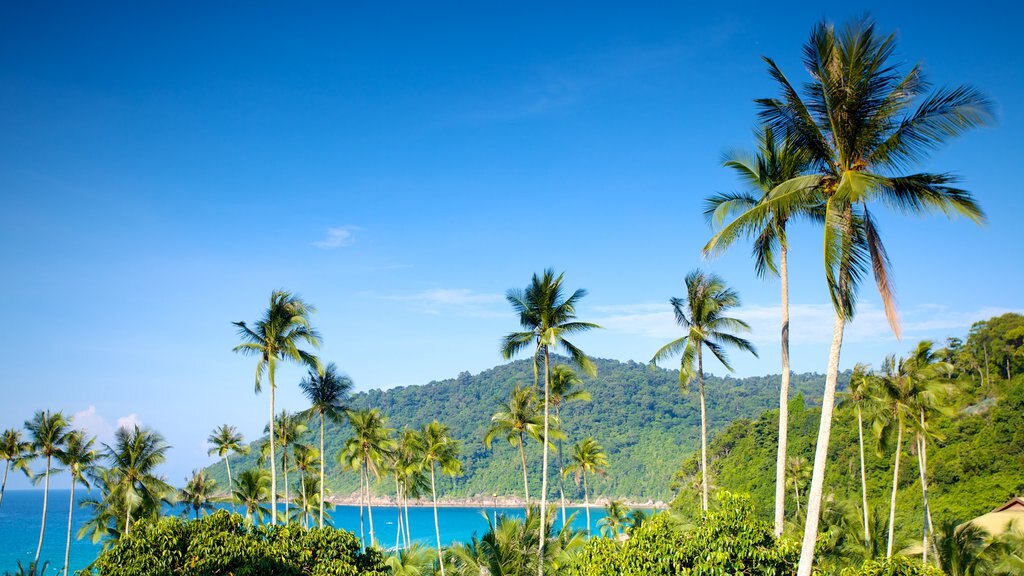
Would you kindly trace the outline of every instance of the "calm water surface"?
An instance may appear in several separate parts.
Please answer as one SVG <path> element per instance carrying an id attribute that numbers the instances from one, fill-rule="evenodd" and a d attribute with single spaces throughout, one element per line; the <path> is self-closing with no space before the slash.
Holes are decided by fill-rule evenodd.
<path id="1" fill-rule="evenodd" d="M 38 542 L 43 498 L 40 490 L 9 490 L 5 495 L 0 511 L 0 575 L 5 571 L 15 571 L 18 560 L 27 565 L 32 559 Z M 50 561 L 50 567 L 46 574 L 57 574 L 63 564 L 70 494 L 70 490 L 50 490 L 45 537 L 40 561 Z M 490 508 L 439 508 L 439 518 L 442 543 L 467 541 L 474 535 L 481 536 L 488 528 L 488 522 L 483 516 L 493 517 L 495 511 Z M 98 555 L 101 547 L 86 540 L 76 540 L 73 535 L 87 522 L 89 510 L 76 507 L 74 511 L 70 563 L 72 571 L 87 567 Z M 397 509 L 392 507 L 373 507 L 373 519 L 377 539 L 385 548 L 394 546 L 397 534 Z M 409 509 L 410 531 L 413 539 L 431 545 L 435 542 L 432 509 L 428 507 Z M 338 506 L 331 513 L 333 525 L 359 534 L 359 506 Z M 586 520 L 581 509 L 572 526 L 582 530 Z M 496 512 L 522 517 L 525 512 L 521 509 L 500 509 Z M 595 532 L 598 519 L 604 516 L 603 510 L 595 509 L 591 513 Z M 76 500 L 88 497 L 87 491 L 76 489 Z M 182 507 L 175 507 L 169 510 L 169 514 L 181 514 Z M 229 505 L 218 505 L 229 510 Z"/>

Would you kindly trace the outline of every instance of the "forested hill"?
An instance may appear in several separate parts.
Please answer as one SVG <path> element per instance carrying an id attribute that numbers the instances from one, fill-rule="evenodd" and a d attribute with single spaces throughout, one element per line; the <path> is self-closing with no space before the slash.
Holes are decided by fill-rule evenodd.
<path id="1" fill-rule="evenodd" d="M 611 465 L 606 476 L 593 481 L 592 491 L 598 495 L 665 500 L 672 498 L 670 485 L 673 474 L 699 443 L 699 407 L 695 390 L 682 395 L 677 372 L 632 362 L 597 359 L 598 377 L 585 379 L 584 387 L 592 394 L 593 401 L 566 405 L 562 413 L 568 440 L 565 446 L 591 435 L 606 447 Z M 463 476 L 444 483 L 446 495 L 465 496 L 501 494 L 521 495 L 522 481 L 517 452 L 503 440 L 495 440 L 491 450 L 484 447 L 483 438 L 490 419 L 516 383 L 533 383 L 530 360 L 520 360 L 472 375 L 465 372 L 452 379 L 427 384 L 360 393 L 353 398 L 354 408 L 380 408 L 392 428 L 416 427 L 435 419 L 451 427 L 455 437 L 462 442 Z M 752 418 L 777 404 L 778 375 L 746 378 L 710 377 L 706 383 L 711 436 L 738 418 Z M 326 445 L 329 478 L 328 485 L 335 494 L 350 494 L 357 490 L 357 476 L 351 472 L 341 472 L 335 458 L 350 435 L 348 425 L 332 425 L 328 430 Z M 812 404 L 820 397 L 824 377 L 817 374 L 802 374 L 793 376 L 794 394 L 800 390 Z M 530 442 L 527 453 L 532 479 L 539 478 L 540 446 Z M 256 465 L 256 449 L 249 457 L 232 457 L 233 473 Z M 227 482 L 222 461 L 207 469 L 222 487 Z M 302 443 L 316 444 L 313 427 L 302 439 Z M 388 493 L 389 483 L 383 482 L 376 488 L 379 494 Z M 566 489 L 575 492 L 572 480 L 566 480 Z M 558 493 L 552 472 L 552 494 Z"/>

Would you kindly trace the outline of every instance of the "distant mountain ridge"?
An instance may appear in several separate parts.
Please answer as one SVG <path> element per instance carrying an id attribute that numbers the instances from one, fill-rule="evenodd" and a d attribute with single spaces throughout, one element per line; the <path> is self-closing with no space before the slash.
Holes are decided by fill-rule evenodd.
<path id="1" fill-rule="evenodd" d="M 646 364 L 594 358 L 598 371 L 596 378 L 584 377 L 584 387 L 594 396 L 591 402 L 565 404 L 562 409 L 567 455 L 573 443 L 591 435 L 605 447 L 610 459 L 608 474 L 592 482 L 592 494 L 636 499 L 669 500 L 672 496 L 670 485 L 674 473 L 699 444 L 699 407 L 695 390 L 682 395 L 677 371 L 651 367 Z M 418 427 L 435 419 L 451 427 L 454 436 L 462 442 L 463 477 L 444 479 L 442 490 L 447 497 L 522 495 L 522 479 L 518 454 L 507 442 L 495 440 L 491 451 L 482 442 L 491 417 L 516 383 L 533 384 L 531 360 L 519 360 L 472 375 L 465 371 L 454 378 L 421 385 L 363 392 L 353 396 L 353 408 L 377 408 L 388 417 L 391 428 Z M 778 404 L 779 375 L 742 378 L 709 376 L 706 381 L 710 435 L 714 435 L 738 418 L 753 418 Z M 326 443 L 328 486 L 335 494 L 349 494 L 357 491 L 357 475 L 340 471 L 336 457 L 350 434 L 347 425 L 328 424 Z M 823 374 L 794 374 L 791 385 L 793 396 L 801 392 L 810 406 L 819 403 L 824 380 Z M 526 452 L 531 476 L 531 494 L 539 488 L 540 447 L 530 443 Z M 233 472 L 255 466 L 257 450 L 247 457 L 232 457 Z M 222 460 L 206 469 L 222 487 L 227 477 Z M 312 425 L 301 442 L 317 445 L 319 425 Z M 570 478 L 565 481 L 567 497 L 581 496 Z M 558 497 L 557 470 L 551 470 L 551 496 Z M 388 494 L 390 482 L 381 482 L 376 493 Z"/>

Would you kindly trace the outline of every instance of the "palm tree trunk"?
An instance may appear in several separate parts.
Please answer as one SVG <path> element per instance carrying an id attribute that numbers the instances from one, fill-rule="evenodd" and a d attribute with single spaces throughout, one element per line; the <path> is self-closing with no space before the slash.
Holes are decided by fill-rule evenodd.
<path id="1" fill-rule="evenodd" d="M 359 476 L 359 491 L 360 513 L 360 538 L 364 552 L 366 548 L 364 521 L 364 476 L 362 472 L 362 466 L 360 466 L 358 474 Z"/>
<path id="2" fill-rule="evenodd" d="M 558 439 L 556 448 L 557 450 L 557 462 L 560 498 L 562 527 L 566 525 L 566 501 L 564 491 L 564 485 L 562 449 L 562 440 Z M 559 404 L 555 403 L 555 412 L 556 420 L 561 424 Z M 562 429 L 564 433 L 564 427 Z"/>
<path id="3" fill-rule="evenodd" d="M 284 522 L 285 524 L 289 523 L 289 500 L 290 502 L 289 493 L 288 471 L 287 456 L 287 442 L 283 447 L 282 460 L 282 464 L 284 484 Z"/>
<path id="4" fill-rule="evenodd" d="M 898 420 L 898 430 L 893 479 L 890 507 L 887 548 L 887 558 L 891 558 L 894 539 L 894 527 L 898 481 L 902 438 L 903 430 L 902 421 Z"/>
<path id="5" fill-rule="evenodd" d="M 302 472 L 300 476 L 300 488 L 302 492 L 302 502 L 303 524 L 303 528 L 308 528 L 308 504 L 306 490 L 305 476 L 305 472 Z"/>
<path id="6" fill-rule="evenodd" d="M 786 472 L 785 468 L 788 446 L 788 401 L 790 381 L 789 337 L 788 259 L 786 243 L 782 242 L 780 253 L 779 267 L 781 286 L 781 356 L 782 368 L 779 403 L 778 448 L 777 449 L 775 497 L 774 532 L 777 537 L 781 536 L 784 528 L 785 488 Z"/>
<path id="7" fill-rule="evenodd" d="M 864 532 L 864 540 L 866 545 L 870 546 L 871 539 L 869 525 L 867 497 L 864 448 L 863 436 L 862 413 L 861 407 L 858 403 L 857 407 L 859 448 L 860 458 L 860 472 L 862 488 L 862 499 Z"/>
<path id="8" fill-rule="evenodd" d="M 50 471 L 51 457 L 47 456 L 44 485 L 44 495 L 41 526 L 39 540 L 34 558 L 33 564 L 38 564 L 46 526 L 46 518 L 48 503 L 48 494 Z"/>
<path id="9" fill-rule="evenodd" d="M 0 505 L 1 507 L 5 491 L 8 474 L 10 466 L 10 460 L 8 459 L 5 463 L 5 469 L 2 484 L 0 484 Z"/>
<path id="10" fill-rule="evenodd" d="M 405 529 L 406 547 L 411 547 L 411 531 L 409 517 L 409 513 L 408 496 L 406 493 L 403 498 L 405 503 Z"/>
<path id="11" fill-rule="evenodd" d="M 125 502 L 126 514 L 125 531 L 125 535 L 128 535 L 130 531 L 131 515 L 131 507 L 126 493 Z"/>
<path id="12" fill-rule="evenodd" d="M 798 483 L 794 481 L 794 492 L 796 504 L 796 514 L 795 518 L 799 518 L 798 517 L 800 510 L 800 501 L 799 496 Z"/>
<path id="13" fill-rule="evenodd" d="M 524 487 L 526 502 L 526 509 L 529 510 L 530 505 L 530 501 L 528 479 L 526 464 L 524 444 L 525 439 L 523 433 L 519 433 L 519 437 L 520 441 L 519 445 L 523 472 Z"/>
<path id="14" fill-rule="evenodd" d="M 919 473 L 922 491 L 923 516 L 922 535 L 922 564 L 927 564 L 928 538 L 929 533 L 928 520 L 928 511 L 927 488 L 924 471 L 923 452 L 923 439 L 919 433 L 915 438 L 919 469 Z"/>
<path id="15" fill-rule="evenodd" d="M 586 474 L 585 471 L 581 474 L 583 475 L 583 483 L 585 499 L 585 508 L 587 523 L 587 536 L 589 537 L 591 534 L 591 520 L 588 489 Z"/>
<path id="16" fill-rule="evenodd" d="M 70 497 L 66 542 L 66 547 L 63 568 L 64 576 L 69 576 L 69 558 L 71 538 L 74 503 L 75 481 L 75 477 L 73 473 L 70 493 Z"/>
<path id="17" fill-rule="evenodd" d="M 326 455 L 324 451 L 325 424 L 324 419 L 324 415 L 321 411 L 320 418 L 321 429 L 320 440 L 320 495 L 319 518 L 319 527 L 323 528 L 323 519 L 325 503 L 325 461 Z"/>
<path id="18" fill-rule="evenodd" d="M 277 511 L 276 456 L 275 445 L 276 441 L 274 415 L 275 417 L 275 393 L 274 370 L 273 366 L 268 367 L 268 373 L 270 385 L 270 410 L 269 433 L 270 460 L 271 482 L 271 492 L 270 496 L 271 504 L 271 525 L 277 525 Z"/>
<path id="19" fill-rule="evenodd" d="M 231 472 L 230 468 L 229 461 L 230 454 L 228 452 L 225 456 L 225 462 L 227 471 L 228 485 L 228 496 L 231 500 L 231 506 L 232 512 L 235 512 L 235 505 L 234 500 L 232 496 L 232 483 Z"/>
<path id="20" fill-rule="evenodd" d="M 364 461 L 364 473 L 366 480 L 367 504 L 367 510 L 369 529 L 370 540 L 371 546 L 376 546 L 374 527 L 372 512 L 372 495 L 370 489 L 370 482 L 368 468 Z"/>
<path id="21" fill-rule="evenodd" d="M 838 374 L 839 362 L 845 324 L 845 317 L 836 310 L 825 387 L 822 403 L 821 416 L 816 444 L 815 454 L 810 491 L 807 502 L 807 512 L 797 576 L 810 576 L 812 572 L 824 484 Z"/>
<path id="22" fill-rule="evenodd" d="M 538 576 L 543 576 L 543 555 L 546 537 L 546 528 L 548 469 L 549 417 L 549 394 L 550 382 L 549 355 L 548 346 L 544 347 L 544 434 L 542 448 L 542 483 L 540 499 L 540 521 L 538 555 Z"/>
<path id="23" fill-rule="evenodd" d="M 395 474 L 395 486 L 396 490 L 395 495 L 395 504 L 396 506 L 398 519 L 396 523 L 397 530 L 396 531 L 396 538 L 395 549 L 398 550 L 402 549 L 401 542 L 401 538 L 403 531 L 402 506 L 401 505 L 401 491 L 400 484 L 397 472 Z"/>
<path id="24" fill-rule="evenodd" d="M 701 420 L 701 465 L 702 487 L 702 509 L 705 514 L 708 511 L 709 475 L 707 463 L 707 425 L 705 397 L 704 378 L 702 366 L 702 345 L 698 343 L 697 350 L 698 372 Z"/>
<path id="25" fill-rule="evenodd" d="M 431 488 L 433 503 L 433 509 L 437 547 L 440 570 L 441 576 L 445 575 L 441 543 L 440 539 L 437 502 L 435 479 L 435 467 L 433 461 L 431 464 Z"/>

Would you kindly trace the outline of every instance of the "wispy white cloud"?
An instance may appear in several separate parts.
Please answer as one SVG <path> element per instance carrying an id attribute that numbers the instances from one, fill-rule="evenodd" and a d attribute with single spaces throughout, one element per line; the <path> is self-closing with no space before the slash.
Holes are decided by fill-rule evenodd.
<path id="1" fill-rule="evenodd" d="M 141 427 L 142 423 L 137 414 L 133 413 L 116 419 L 116 426 L 111 424 L 104 416 L 100 414 L 95 405 L 90 405 L 86 409 L 76 412 L 72 415 L 71 420 L 74 426 L 97 438 L 101 443 L 109 443 L 113 441 L 115 431 L 119 428 L 130 428 L 137 425 Z"/>
<path id="2" fill-rule="evenodd" d="M 670 307 L 662 302 L 595 307 L 598 317 L 594 320 L 609 330 L 629 335 L 665 340 L 678 337 L 680 332 Z M 902 309 L 904 340 L 940 336 L 944 333 L 964 330 L 977 320 L 1019 310 L 1004 308 L 988 307 L 966 311 L 954 311 L 943 305 L 924 304 Z M 832 336 L 832 307 L 828 304 L 800 304 L 790 306 L 790 327 L 791 341 L 795 344 L 829 344 Z M 895 340 L 883 310 L 876 306 L 862 303 L 855 318 L 846 328 L 844 341 L 850 343 L 885 341 Z M 779 341 L 779 327 L 782 309 L 778 306 L 745 306 L 735 314 L 751 325 L 750 339 L 758 344 L 768 344 Z"/>
<path id="3" fill-rule="evenodd" d="M 323 239 L 313 242 L 312 245 L 318 248 L 325 249 L 333 249 L 352 245 L 355 241 L 355 236 L 354 231 L 359 229 L 353 226 L 344 226 L 338 227 L 328 228 Z"/>
<path id="4" fill-rule="evenodd" d="M 458 313 L 463 315 L 480 316 L 493 316 L 500 313 L 491 307 L 505 300 L 502 294 L 476 292 L 470 289 L 458 288 L 437 288 L 406 295 L 373 295 L 378 299 L 412 303 L 415 310 L 423 314 L 440 315 L 446 313 Z"/>

